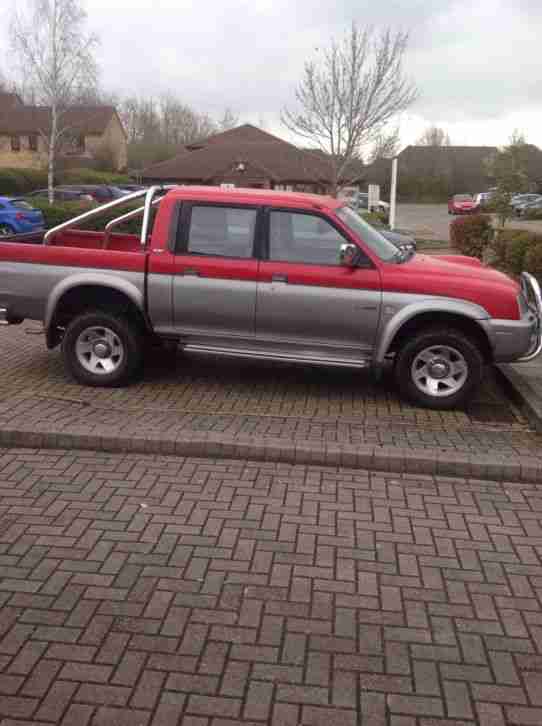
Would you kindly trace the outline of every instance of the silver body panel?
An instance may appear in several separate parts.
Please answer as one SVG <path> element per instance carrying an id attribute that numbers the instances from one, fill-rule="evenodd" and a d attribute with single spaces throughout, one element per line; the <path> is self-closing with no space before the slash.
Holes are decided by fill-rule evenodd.
<path id="1" fill-rule="evenodd" d="M 173 287 L 173 325 L 179 336 L 204 334 L 210 336 L 253 337 L 255 332 L 256 281 L 244 281 L 221 278 L 204 277 L 187 274 L 180 274 L 174 276 Z"/>
<path id="2" fill-rule="evenodd" d="M 25 318 L 42 321 L 47 328 L 58 302 L 64 293 L 71 289 L 88 285 L 95 285 L 114 289 L 125 294 L 142 310 L 144 305 L 145 274 L 141 272 L 131 272 L 119 270 L 88 270 L 84 268 L 56 265 L 45 265 L 36 263 L 6 262 L 0 261 L 0 306 L 7 307 L 12 318 Z"/>
<path id="3" fill-rule="evenodd" d="M 373 352 L 379 321 L 382 297 L 381 291 L 286 283 L 282 282 L 259 282 L 257 293 L 256 316 L 256 335 L 259 340 L 270 343 L 281 341 L 290 345 L 293 350 L 297 348 L 308 350 L 335 349 L 343 355 L 367 356 Z"/>

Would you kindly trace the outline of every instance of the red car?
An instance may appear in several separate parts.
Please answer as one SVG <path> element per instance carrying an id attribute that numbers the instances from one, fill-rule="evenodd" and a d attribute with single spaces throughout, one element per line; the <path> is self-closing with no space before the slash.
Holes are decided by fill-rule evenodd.
<path id="1" fill-rule="evenodd" d="M 479 211 L 479 206 L 471 195 L 467 194 L 456 194 L 448 202 L 448 214 L 467 214 Z"/>

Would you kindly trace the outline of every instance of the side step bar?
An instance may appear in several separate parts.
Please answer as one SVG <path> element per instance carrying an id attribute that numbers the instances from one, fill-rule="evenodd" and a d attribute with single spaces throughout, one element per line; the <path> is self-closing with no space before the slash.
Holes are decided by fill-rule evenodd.
<path id="1" fill-rule="evenodd" d="M 201 344 L 189 344 L 180 347 L 185 351 L 190 352 L 212 354 L 218 354 L 226 357 L 285 362 L 300 363 L 351 368 L 365 368 L 370 366 L 370 359 L 343 359 L 330 357 L 314 358 L 303 357 L 299 355 L 266 351 L 259 351 L 244 349 L 238 349 Z"/>

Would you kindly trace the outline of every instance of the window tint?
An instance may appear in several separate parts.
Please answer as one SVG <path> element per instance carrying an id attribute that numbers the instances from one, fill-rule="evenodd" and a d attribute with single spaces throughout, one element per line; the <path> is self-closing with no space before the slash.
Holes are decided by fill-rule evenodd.
<path id="1" fill-rule="evenodd" d="M 254 236 L 257 214 L 256 209 L 247 209 L 216 206 L 201 206 L 193 205 L 188 240 L 188 252 L 194 254 L 240 258 L 247 258 L 252 257 Z"/>
<path id="2" fill-rule="evenodd" d="M 340 247 L 347 241 L 331 224 L 321 217 L 315 215 L 292 212 L 285 212 L 270 211 L 269 260 L 325 265 L 338 265 L 340 261 Z"/>

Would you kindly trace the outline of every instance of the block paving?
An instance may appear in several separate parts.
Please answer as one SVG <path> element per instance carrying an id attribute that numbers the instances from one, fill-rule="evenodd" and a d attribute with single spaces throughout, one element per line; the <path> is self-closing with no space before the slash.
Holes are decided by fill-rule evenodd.
<path id="1" fill-rule="evenodd" d="M 228 726 L 256 724 L 279 726 L 537 726 L 542 724 L 542 485 L 373 473 L 356 469 L 295 466 L 277 463 L 77 452 L 3 449 L 0 458 L 0 725 L 123 726 Z"/>
<path id="2" fill-rule="evenodd" d="M 505 395 L 489 368 L 481 392 L 464 411 L 431 411 L 417 408 L 400 399 L 388 377 L 376 385 L 365 372 L 233 361 L 218 358 L 175 355 L 161 350 L 149 354 L 143 378 L 128 387 L 116 389 L 89 389 L 71 382 L 64 371 L 59 350 L 46 351 L 43 336 L 37 323 L 0 329 L 0 345 L 3 376 L 0 382 L 0 429 L 7 429 L 87 436 L 135 438 L 148 435 L 173 441 L 189 437 L 224 436 L 228 441 L 245 440 L 264 443 L 268 441 L 307 444 L 317 450 L 332 446 L 393 446 L 409 450 L 446 451 L 453 453 L 537 457 L 542 451 L 542 435 L 531 430 L 528 423 Z M 161 453 L 177 453 L 170 449 Z"/>

